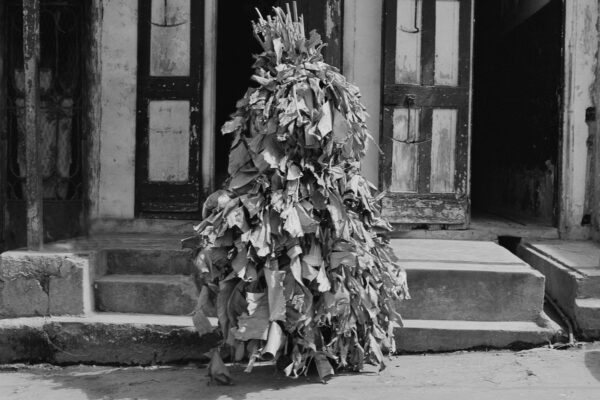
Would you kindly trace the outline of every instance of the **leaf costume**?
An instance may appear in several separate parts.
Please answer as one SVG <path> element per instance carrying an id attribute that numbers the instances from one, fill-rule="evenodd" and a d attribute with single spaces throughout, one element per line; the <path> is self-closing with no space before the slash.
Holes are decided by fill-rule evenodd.
<path id="1" fill-rule="evenodd" d="M 357 87 L 347 82 L 337 69 L 325 63 L 321 54 L 323 43 L 314 31 L 306 38 L 302 18 L 274 7 L 274 16 L 261 17 L 253 25 L 254 33 L 265 51 L 256 57 L 252 79 L 256 83 L 237 104 L 237 110 L 222 128 L 223 134 L 233 135 L 228 168 L 229 177 L 224 188 L 208 196 L 203 209 L 203 220 L 195 229 L 202 242 L 195 262 L 204 285 L 194 319 L 197 326 L 207 326 L 207 314 L 216 314 L 226 344 L 230 346 L 235 361 L 249 358 L 248 371 L 257 359 L 274 359 L 287 375 L 295 377 L 305 372 L 313 360 L 322 379 L 333 374 L 334 367 L 360 370 L 366 361 L 384 368 L 383 351 L 394 352 L 393 328 L 403 325 L 395 303 L 408 297 L 405 272 L 393 261 L 393 253 L 377 232 L 391 227 L 380 217 L 377 205 L 382 196 L 373 197 L 374 188 L 361 174 L 360 169 L 370 135 L 365 122 L 367 115 Z"/>

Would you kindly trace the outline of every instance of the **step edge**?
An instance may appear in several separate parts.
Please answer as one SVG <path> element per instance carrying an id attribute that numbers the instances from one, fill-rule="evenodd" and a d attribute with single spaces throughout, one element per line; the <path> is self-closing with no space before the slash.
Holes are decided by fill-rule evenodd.
<path id="1" fill-rule="evenodd" d="M 575 301 L 575 307 L 580 308 L 592 309 L 596 309 L 600 310 L 600 298 L 576 298 Z"/>
<path id="2" fill-rule="evenodd" d="M 176 274 L 108 274 L 94 279 L 94 283 L 139 283 L 162 284 L 184 283 L 193 282 L 192 275 Z"/>
<path id="3" fill-rule="evenodd" d="M 557 332 L 561 330 L 558 326 L 541 326 L 537 323 L 533 321 L 470 321 L 448 320 L 410 320 L 404 319 L 404 327 L 398 329 L 415 329 L 469 331 L 488 331 L 517 332 Z"/>
<path id="4" fill-rule="evenodd" d="M 569 265 L 557 258 L 536 247 L 535 248 L 535 243 L 526 242 L 519 245 L 523 250 L 531 253 L 531 254 L 539 257 L 545 261 L 550 263 L 572 275 L 577 279 L 585 279 L 590 277 L 574 267 Z"/>
<path id="5" fill-rule="evenodd" d="M 539 277 L 544 276 L 539 271 L 527 264 L 523 264 L 520 266 L 515 266 L 511 268 L 505 268 L 508 266 L 504 266 L 499 268 L 494 268 L 490 265 L 484 264 L 471 264 L 457 268 L 453 265 L 449 264 L 437 265 L 431 265 L 427 264 L 423 265 L 417 265 L 423 263 L 405 264 L 399 261 L 398 264 L 407 271 L 451 271 L 468 273 L 469 272 L 484 272 L 492 274 L 510 274 L 529 275 Z"/>
<path id="6" fill-rule="evenodd" d="M 113 325 L 117 326 L 126 325 L 144 326 L 149 327 L 153 326 L 172 327 L 177 329 L 194 327 L 191 316 L 178 316 L 170 315 L 104 312 L 100 312 L 82 316 L 63 316 L 41 317 L 26 317 L 20 318 L 0 319 L 0 329 L 25 327 L 32 328 L 42 328 L 46 325 L 57 323 L 60 324 L 92 324 Z M 212 327 L 216 329 L 218 326 L 218 319 L 214 317 L 208 317 Z"/>

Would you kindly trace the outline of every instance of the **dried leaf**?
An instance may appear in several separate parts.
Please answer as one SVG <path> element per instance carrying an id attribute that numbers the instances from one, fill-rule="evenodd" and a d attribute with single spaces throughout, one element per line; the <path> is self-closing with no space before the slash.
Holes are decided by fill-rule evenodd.
<path id="1" fill-rule="evenodd" d="M 231 375 L 228 369 L 225 365 L 221 357 L 218 349 L 214 349 L 213 353 L 207 369 L 208 369 L 208 376 L 210 377 L 211 383 L 215 382 L 220 385 L 232 385 L 232 380 Z"/>
<path id="2" fill-rule="evenodd" d="M 331 289 L 331 285 L 326 273 L 325 270 L 324 266 L 320 268 L 317 276 L 316 279 L 318 283 L 318 291 L 321 292 L 326 292 L 330 290 Z"/>
<path id="3" fill-rule="evenodd" d="M 323 138 L 332 131 L 333 127 L 333 123 L 331 111 L 331 107 L 329 102 L 326 102 L 321 109 L 322 114 L 318 124 L 318 129 L 322 138 Z"/>
<path id="4" fill-rule="evenodd" d="M 237 329 L 234 334 L 236 340 L 246 341 L 252 339 L 267 340 L 269 321 L 269 307 L 267 297 L 265 293 L 247 293 L 246 299 L 248 303 L 248 312 L 241 315 L 238 319 L 238 324 Z"/>
<path id="5" fill-rule="evenodd" d="M 325 354 L 321 352 L 317 352 L 314 356 L 315 362 L 320 379 L 324 382 L 328 379 L 335 374 L 335 373 Z"/>
<path id="6" fill-rule="evenodd" d="M 192 319 L 195 327 L 199 335 L 202 336 L 213 331 L 214 329 L 210 321 L 204 312 L 203 308 L 203 304 L 201 303 L 202 297 L 200 297 L 193 314 L 193 318 Z"/>
<path id="7" fill-rule="evenodd" d="M 267 268 L 264 269 L 268 293 L 269 312 L 270 310 L 269 319 L 272 321 L 285 321 L 286 305 L 284 294 L 284 283 L 286 275 L 286 271 L 273 271 Z"/>

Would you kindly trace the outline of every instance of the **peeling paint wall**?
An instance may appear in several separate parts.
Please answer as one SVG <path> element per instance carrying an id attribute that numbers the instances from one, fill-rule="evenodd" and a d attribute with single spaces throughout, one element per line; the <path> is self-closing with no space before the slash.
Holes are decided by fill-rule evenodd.
<path id="1" fill-rule="evenodd" d="M 362 0 L 344 0 L 343 64 L 343 71 L 349 81 L 355 83 L 361 90 L 363 104 L 365 105 L 370 116 L 367 123 L 375 143 L 371 143 L 366 157 L 363 163 L 363 172 L 365 177 L 374 184 L 378 186 L 378 169 L 380 157 L 378 147 L 380 133 L 381 87 L 382 37 L 383 0 L 366 1 Z"/>
<path id="2" fill-rule="evenodd" d="M 565 78 L 563 122 L 562 161 L 562 184 L 560 200 L 560 214 L 559 229 L 562 237 L 571 239 L 586 238 L 590 236 L 589 227 L 581 225 L 585 213 L 587 145 L 588 129 L 586 122 L 586 109 L 594 105 L 593 95 L 595 88 L 598 42 L 598 0 L 565 0 Z"/>
<path id="3" fill-rule="evenodd" d="M 101 0 L 101 12 L 94 15 L 101 19 L 97 32 L 99 39 L 99 66 L 101 73 L 99 83 L 95 95 L 100 103 L 100 109 L 96 117 L 97 129 L 92 129 L 91 160 L 90 170 L 94 172 L 91 177 L 90 188 L 91 203 L 90 218 L 134 218 L 135 168 L 135 142 L 137 59 L 137 1 L 127 0 Z M 93 21 L 94 26 L 99 21 Z"/>

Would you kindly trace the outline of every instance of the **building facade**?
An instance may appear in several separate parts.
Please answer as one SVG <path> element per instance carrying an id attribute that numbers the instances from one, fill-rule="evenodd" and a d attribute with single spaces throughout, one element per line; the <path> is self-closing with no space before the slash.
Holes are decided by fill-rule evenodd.
<path id="1" fill-rule="evenodd" d="M 308 29 L 317 29 L 328 43 L 324 56 L 360 87 L 371 118 L 369 124 L 374 140 L 364 164 L 364 174 L 387 195 L 383 201 L 384 214 L 398 229 L 465 230 L 478 215 L 491 215 L 555 228 L 562 238 L 585 239 L 597 233 L 600 197 L 599 158 L 595 112 L 597 99 L 598 3 L 592 0 L 506 0 L 492 3 L 474 0 L 328 0 L 297 2 Z M 2 95 L 0 101 L 2 242 L 5 249 L 26 245 L 28 218 L 28 167 L 39 164 L 37 194 L 42 201 L 45 241 L 83 235 L 91 231 L 143 224 L 166 229 L 175 221 L 198 220 L 204 197 L 223 182 L 229 143 L 218 131 L 249 83 L 253 53 L 259 51 L 250 30 L 256 7 L 264 13 L 286 2 L 261 0 L 233 4 L 215 0 L 121 0 L 59 1 L 39 0 L 39 29 L 28 29 L 21 1 L 11 0 L 2 3 L 0 82 Z M 39 106 L 34 117 L 27 110 L 30 72 L 25 51 L 30 39 L 34 49 L 39 46 Z M 38 125 L 39 161 L 32 163 L 27 147 L 28 126 Z"/>

